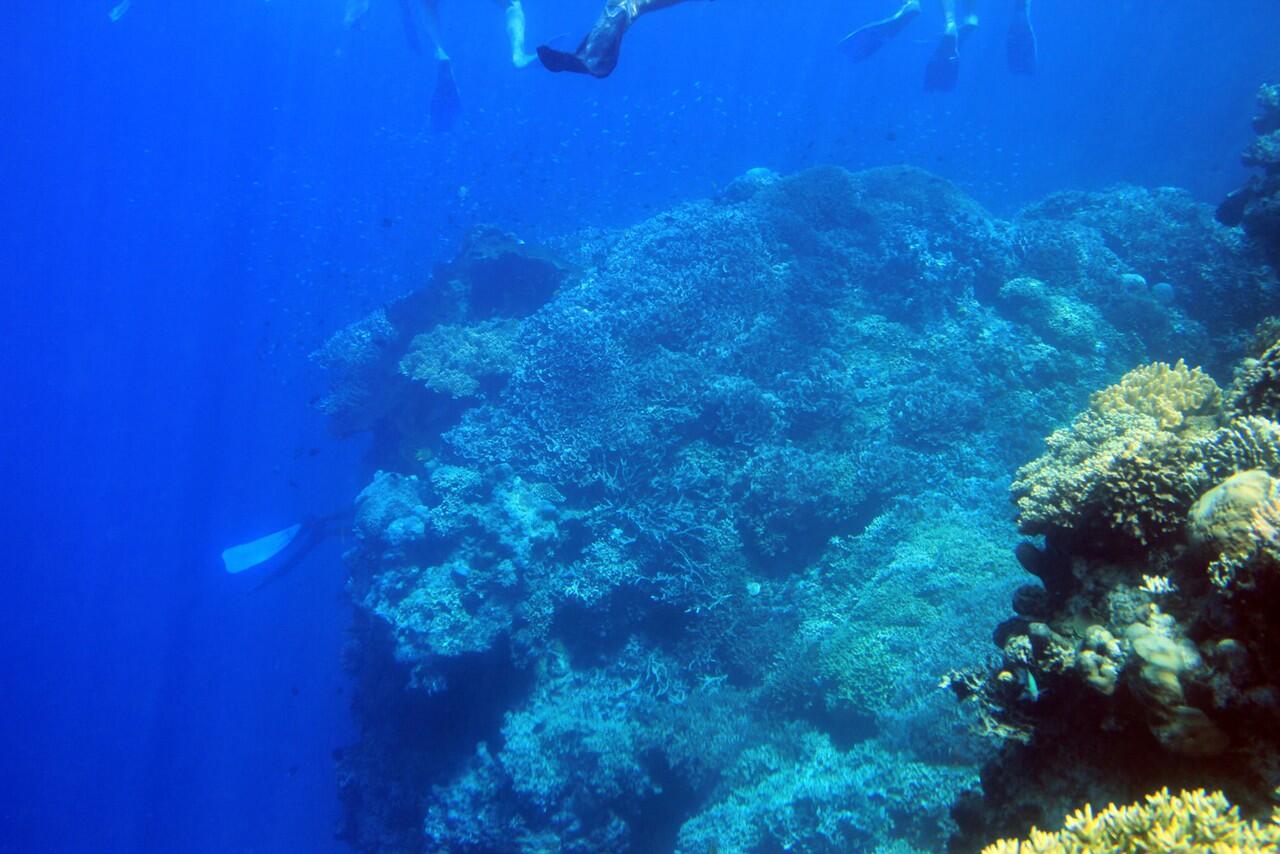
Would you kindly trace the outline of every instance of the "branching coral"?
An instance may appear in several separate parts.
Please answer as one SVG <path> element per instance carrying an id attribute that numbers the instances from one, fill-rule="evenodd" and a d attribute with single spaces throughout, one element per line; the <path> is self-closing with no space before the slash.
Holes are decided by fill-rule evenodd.
<path id="1" fill-rule="evenodd" d="M 1172 532 L 1181 524 L 1183 512 L 1202 487 L 1194 470 L 1186 466 L 1177 434 L 1161 429 L 1159 419 L 1130 407 L 1128 412 L 1118 407 L 1105 412 L 1089 409 L 1067 428 L 1056 431 L 1046 440 L 1047 453 L 1020 469 L 1011 489 L 1019 509 L 1019 528 L 1025 534 L 1041 534 L 1074 528 L 1083 523 L 1119 531 L 1142 544 Z"/>
<path id="2" fill-rule="evenodd" d="M 1274 419 L 1280 416 L 1280 341 L 1276 341 L 1256 359 L 1245 359 L 1237 371 L 1234 380 L 1227 394 L 1226 411 L 1232 416 L 1249 413 Z"/>
<path id="3" fill-rule="evenodd" d="M 1110 529 L 1142 544 L 1151 544 L 1180 530 L 1190 504 L 1216 482 L 1239 471 L 1256 468 L 1280 470 L 1280 425 L 1256 414 L 1259 408 L 1265 410 L 1272 394 L 1280 403 L 1280 348 L 1276 346 L 1273 369 L 1241 369 L 1225 414 L 1221 391 L 1212 379 L 1197 369 L 1189 369 L 1180 361 L 1172 367 L 1159 362 L 1131 372 L 1118 383 L 1093 396 L 1090 408 L 1046 440 L 1047 452 L 1020 470 L 1012 488 L 1019 511 L 1019 529 L 1028 534 L 1095 528 Z"/>
<path id="4" fill-rule="evenodd" d="M 1113 804 L 1096 814 L 1088 804 L 1067 818 L 1061 831 L 1053 833 L 1033 829 L 1026 840 L 1001 840 L 984 849 L 984 854 L 1136 854 L 1143 852 L 1201 852 L 1205 854 L 1275 851 L 1280 844 L 1280 825 L 1274 820 L 1267 824 L 1244 820 L 1221 792 L 1206 793 L 1203 789 L 1171 795 L 1166 788 L 1146 797 L 1146 803 L 1118 807 Z"/>

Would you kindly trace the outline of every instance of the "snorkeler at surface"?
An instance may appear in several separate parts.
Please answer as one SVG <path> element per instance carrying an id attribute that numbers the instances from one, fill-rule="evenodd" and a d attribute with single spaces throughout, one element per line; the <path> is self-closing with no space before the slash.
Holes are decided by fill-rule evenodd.
<path id="1" fill-rule="evenodd" d="M 425 30 L 433 45 L 437 68 L 437 79 L 430 106 L 432 128 L 438 130 L 448 130 L 461 112 L 461 103 L 453 73 L 451 59 L 443 45 L 438 9 L 438 0 L 423 0 Z M 511 52 L 511 61 L 516 68 L 524 68 L 533 62 L 535 57 L 527 52 L 525 46 L 526 21 L 521 0 L 493 0 L 505 9 L 505 21 Z M 347 0 L 343 23 L 349 28 L 359 22 L 369 10 L 370 0 Z M 410 0 L 400 0 L 403 18 L 412 42 L 416 44 L 413 15 Z"/>
<path id="2" fill-rule="evenodd" d="M 978 26 L 977 0 L 959 0 L 959 9 L 956 0 L 940 0 L 944 16 L 943 36 L 926 69 L 925 88 L 934 91 L 947 91 L 954 88 L 958 79 L 960 45 Z M 921 0 L 906 0 L 893 16 L 863 26 L 846 36 L 839 44 L 840 49 L 855 62 L 865 60 L 894 38 L 921 13 Z M 1014 17 L 1007 35 L 1007 60 L 1010 70 L 1019 74 L 1035 74 L 1037 53 L 1034 31 L 1030 23 L 1030 0 L 1014 0 Z"/>
<path id="3" fill-rule="evenodd" d="M 617 65 L 622 39 L 634 21 L 643 14 L 678 4 L 685 0 L 608 0 L 604 10 L 589 33 L 574 51 L 563 51 L 544 45 L 537 47 L 538 57 L 546 68 L 555 72 L 565 71 L 588 74 L 600 78 L 607 77 Z M 961 40 L 978 26 L 975 0 L 955 0 L 940 0 L 945 20 L 944 34 L 927 68 L 925 86 L 931 90 L 951 90 L 958 79 L 959 48 Z M 861 27 L 841 41 L 840 48 L 857 62 L 866 59 L 899 34 L 921 11 L 921 0 L 905 0 L 898 12 L 887 18 Z M 1033 74 L 1036 66 L 1036 43 L 1029 17 L 1030 0 L 1014 0 L 1014 19 L 1008 34 L 1008 66 L 1016 73 Z"/>

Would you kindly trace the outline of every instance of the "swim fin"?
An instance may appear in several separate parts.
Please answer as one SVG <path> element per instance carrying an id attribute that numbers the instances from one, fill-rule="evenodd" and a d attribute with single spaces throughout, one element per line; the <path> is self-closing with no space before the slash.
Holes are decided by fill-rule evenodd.
<path id="1" fill-rule="evenodd" d="M 367 14 L 369 10 L 370 0 L 346 0 L 343 22 L 344 27 L 350 28 L 361 22 Z"/>
<path id="2" fill-rule="evenodd" d="M 289 546 L 302 528 L 302 524 L 295 524 L 289 527 L 246 543 L 228 548 L 221 553 L 226 571 L 233 574 L 239 573 L 264 563 L 277 555 Z"/>
<path id="3" fill-rule="evenodd" d="M 926 67 L 924 86 L 925 90 L 939 92 L 952 91 L 957 86 L 959 71 L 958 34 L 954 33 L 947 33 L 943 37 Z"/>
<path id="4" fill-rule="evenodd" d="M 441 59 L 438 63 L 438 72 L 436 85 L 430 103 L 430 122 L 432 130 L 436 132 L 446 132 L 453 127 L 462 111 L 462 105 L 453 74 L 450 59 Z"/>
<path id="5" fill-rule="evenodd" d="M 586 74 L 591 73 L 583 60 L 574 52 L 562 51 L 546 45 L 539 45 L 536 49 L 538 58 L 545 68 L 553 72 L 570 72 Z"/>
<path id="6" fill-rule="evenodd" d="M 862 26 L 847 35 L 837 44 L 837 48 L 854 62 L 863 62 L 890 41 L 921 13 L 919 2 L 906 5 L 894 16 Z"/>
<path id="7" fill-rule="evenodd" d="M 864 61 L 874 54 L 890 40 L 891 36 L 885 32 L 885 20 L 866 25 L 848 34 L 837 44 L 837 48 L 854 62 Z"/>
<path id="8" fill-rule="evenodd" d="M 634 14 L 627 3 L 610 2 L 593 27 L 574 52 L 570 53 L 543 45 L 537 47 L 539 61 L 550 71 L 584 73 L 597 78 L 607 78 L 617 67 L 623 38 L 634 20 Z"/>
<path id="9" fill-rule="evenodd" d="M 1009 70 L 1014 74 L 1033 75 L 1037 72 L 1037 44 L 1035 34 L 1026 11 L 1014 15 L 1014 19 L 1010 26 L 1007 37 L 1007 62 Z"/>

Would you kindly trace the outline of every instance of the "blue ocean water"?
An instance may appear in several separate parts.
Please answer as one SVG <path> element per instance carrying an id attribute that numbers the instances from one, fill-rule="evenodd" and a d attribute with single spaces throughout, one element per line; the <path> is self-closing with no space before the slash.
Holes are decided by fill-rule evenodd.
<path id="1" fill-rule="evenodd" d="M 398 3 L 375 0 L 360 27 L 344 29 L 342 3 L 235 0 L 214 4 L 135 2 L 114 22 L 110 3 L 76 1 L 64 4 L 11 4 L 0 32 L 0 353 L 8 410 L 4 425 L 2 648 L 0 852 L 343 852 L 333 751 L 358 738 L 342 655 L 352 611 L 341 536 L 325 542 L 301 567 L 262 589 L 221 571 L 220 550 L 309 516 L 348 508 L 370 479 L 367 438 L 334 439 L 313 405 L 327 382 L 309 358 L 332 334 L 388 300 L 425 285 L 434 266 L 454 256 L 472 227 L 490 222 L 532 243 L 629 225 L 682 202 L 713 196 L 754 166 L 785 175 L 828 163 L 854 170 L 904 163 L 944 176 L 1001 217 L 1054 191 L 1180 186 L 1211 205 L 1247 178 L 1240 161 L 1259 84 L 1280 78 L 1280 15 L 1269 0 L 1035 4 L 1041 63 L 1035 78 L 1010 77 L 1004 67 L 1005 4 L 988 2 L 987 22 L 965 47 L 961 80 L 954 94 L 924 94 L 920 82 L 939 22 L 934 9 L 865 65 L 852 66 L 833 46 L 854 25 L 892 9 L 822 0 L 789 6 L 755 0 L 691 3 L 644 20 L 628 37 L 618 72 L 605 81 L 510 67 L 499 6 L 443 0 L 441 11 L 465 112 L 450 133 L 429 130 L 432 61 L 405 36 Z M 598 11 L 596 0 L 528 1 L 530 40 L 572 44 Z"/>

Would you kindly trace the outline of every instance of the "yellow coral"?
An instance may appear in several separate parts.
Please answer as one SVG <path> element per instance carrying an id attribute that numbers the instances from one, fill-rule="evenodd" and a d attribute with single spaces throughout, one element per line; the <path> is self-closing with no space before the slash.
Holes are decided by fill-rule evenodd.
<path id="1" fill-rule="evenodd" d="M 1119 807 L 1112 805 L 1095 814 L 1091 806 L 1087 805 L 1067 818 L 1061 831 L 1051 834 L 1033 828 L 1027 841 L 1001 840 L 985 848 L 983 854 L 1136 854 L 1148 852 L 1183 852 L 1199 854 L 1227 854 L 1280 851 L 1280 825 L 1243 820 L 1221 792 L 1207 793 L 1200 789 L 1173 795 L 1163 789 L 1146 797 L 1146 803 Z"/>
<path id="2" fill-rule="evenodd" d="M 1130 371 L 1116 384 L 1094 394 L 1091 399 L 1091 408 L 1098 413 L 1118 412 L 1144 415 L 1155 418 L 1161 430 L 1179 431 L 1195 427 L 1212 427 L 1221 408 L 1222 394 L 1216 382 L 1199 368 L 1190 369 L 1180 359 L 1174 366 L 1158 362 Z"/>

